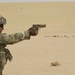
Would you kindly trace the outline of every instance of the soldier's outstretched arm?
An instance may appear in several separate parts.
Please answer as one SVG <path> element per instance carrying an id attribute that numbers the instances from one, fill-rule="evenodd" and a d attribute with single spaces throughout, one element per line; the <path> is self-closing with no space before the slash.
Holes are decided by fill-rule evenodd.
<path id="1" fill-rule="evenodd" d="M 2 39 L 1 43 L 4 44 L 14 44 L 24 40 L 29 40 L 30 38 L 30 34 L 28 30 L 27 31 L 15 33 L 9 34 L 1 34 L 0 39 L 1 41 Z"/>
<path id="2" fill-rule="evenodd" d="M 27 30 L 27 31 L 15 33 L 10 34 L 6 35 L 8 34 L 0 34 L 0 38 L 1 44 L 7 44 L 5 45 L 10 44 L 14 44 L 24 40 L 29 40 L 32 35 L 33 32 L 35 37 L 38 33 L 36 32 L 38 32 L 37 28 L 34 28 L 32 27 Z"/>
<path id="3" fill-rule="evenodd" d="M 2 44 L 12 44 L 17 43 L 24 40 L 29 40 L 31 36 L 36 36 L 38 34 L 39 28 L 38 26 L 33 26 L 26 31 L 18 33 L 14 33 L 9 35 L 5 34 L 1 34 L 0 37 L 0 39 Z"/>

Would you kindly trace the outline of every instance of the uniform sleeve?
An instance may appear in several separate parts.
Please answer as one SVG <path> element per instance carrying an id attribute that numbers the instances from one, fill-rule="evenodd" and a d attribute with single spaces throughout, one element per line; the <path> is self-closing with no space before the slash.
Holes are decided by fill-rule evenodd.
<path id="1" fill-rule="evenodd" d="M 14 44 L 17 43 L 23 40 L 27 40 L 30 39 L 30 36 L 28 31 L 20 32 L 20 33 L 13 33 L 8 35 L 7 34 L 3 35 L 3 38 L 2 38 L 3 41 L 2 43 L 5 43 L 5 44 Z M 4 39 L 4 40 L 3 40 Z"/>

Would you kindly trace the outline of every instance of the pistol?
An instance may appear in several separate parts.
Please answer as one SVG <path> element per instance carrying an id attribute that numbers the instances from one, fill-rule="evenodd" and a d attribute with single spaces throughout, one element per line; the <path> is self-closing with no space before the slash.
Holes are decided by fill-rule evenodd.
<path id="1" fill-rule="evenodd" d="M 46 27 L 46 24 L 33 24 L 33 27 L 43 28 Z"/>

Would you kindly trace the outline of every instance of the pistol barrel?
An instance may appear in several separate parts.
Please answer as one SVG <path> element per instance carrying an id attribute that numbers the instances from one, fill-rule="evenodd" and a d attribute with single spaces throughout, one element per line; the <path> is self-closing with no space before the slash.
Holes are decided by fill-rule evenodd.
<path id="1" fill-rule="evenodd" d="M 33 27 L 43 28 L 46 27 L 46 24 L 33 24 Z"/>

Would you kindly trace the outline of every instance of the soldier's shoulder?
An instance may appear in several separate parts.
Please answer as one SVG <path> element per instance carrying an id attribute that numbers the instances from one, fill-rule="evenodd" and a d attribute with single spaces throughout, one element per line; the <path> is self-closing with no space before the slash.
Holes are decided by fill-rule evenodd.
<path id="1" fill-rule="evenodd" d="M 0 35 L 6 35 L 6 33 L 0 33 Z"/>

